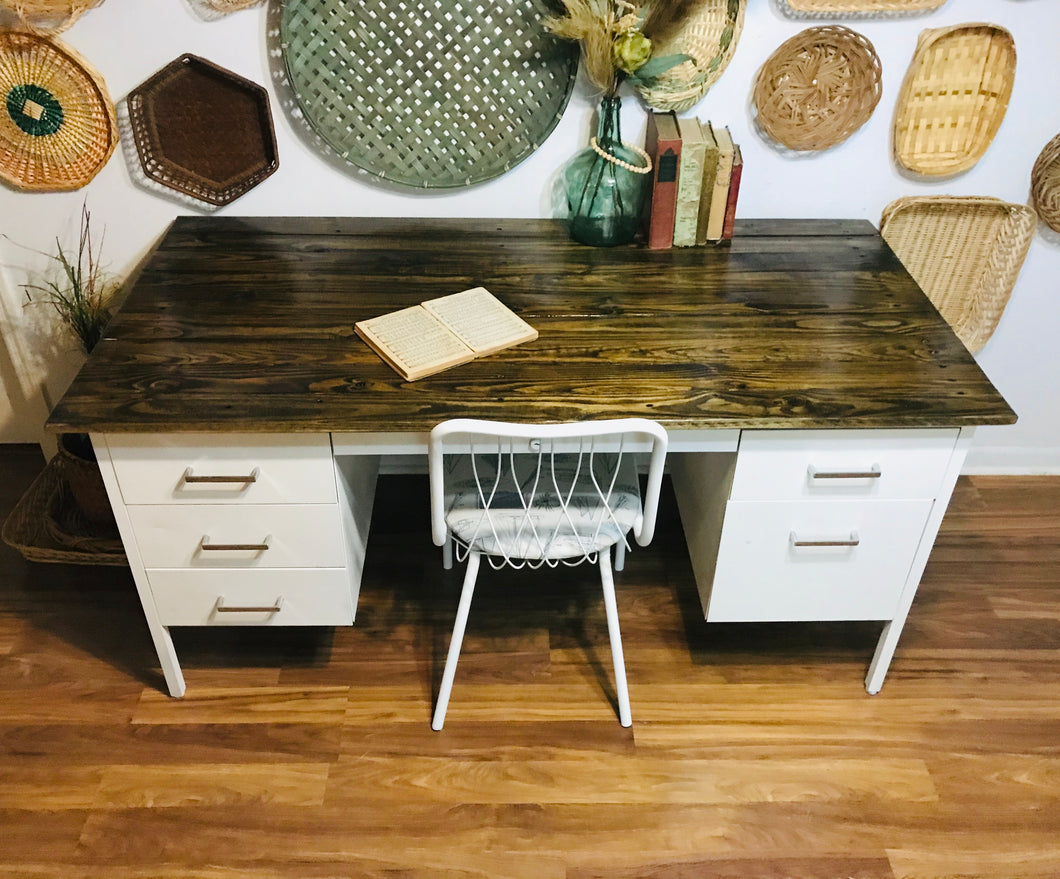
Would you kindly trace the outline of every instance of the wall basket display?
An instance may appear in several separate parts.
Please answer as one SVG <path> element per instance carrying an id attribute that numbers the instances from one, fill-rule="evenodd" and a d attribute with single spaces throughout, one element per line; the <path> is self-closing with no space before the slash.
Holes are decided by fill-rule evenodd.
<path id="1" fill-rule="evenodd" d="M 263 4 L 266 0 L 187 0 L 188 4 L 199 17 L 208 21 L 218 20 L 234 12 Z"/>
<path id="2" fill-rule="evenodd" d="M 240 197 L 275 172 L 280 164 L 266 89 L 205 59 L 185 53 L 130 92 L 122 106 L 122 134 L 131 174 L 140 182 L 206 209 L 221 207 Z"/>
<path id="3" fill-rule="evenodd" d="M 281 11 L 281 46 L 288 77 L 297 102 L 313 131 L 341 158 L 381 179 L 417 188 L 454 188 L 480 183 L 505 173 L 536 150 L 557 124 L 568 101 L 577 70 L 578 46 L 549 34 L 542 23 L 551 10 L 546 0 L 514 0 L 505 4 L 473 0 L 287 0 Z"/>
<path id="4" fill-rule="evenodd" d="M 0 112 L 0 177 L 21 190 L 62 191 L 79 189 L 91 181 L 111 156 L 118 141 L 115 110 L 101 77 L 83 58 L 62 43 L 32 33 L 0 31 L 0 91 L 6 104 L 6 112 Z"/>
<path id="5" fill-rule="evenodd" d="M 743 28 L 746 0 L 714 0 L 693 5 L 690 12 L 669 32 L 652 34 L 655 56 L 660 57 L 672 54 L 689 54 L 692 59 L 662 74 L 652 86 L 635 86 L 637 92 L 646 103 L 659 110 L 681 112 L 699 102 L 724 71 L 733 56 Z"/>
<path id="6" fill-rule="evenodd" d="M 894 160 L 905 169 L 926 176 L 944 176 L 958 173 L 973 167 L 986 151 L 998 130 L 1006 111 L 1012 90 L 1016 66 L 1016 52 L 1012 35 L 1002 27 L 987 23 L 970 23 L 922 32 L 899 94 L 893 129 Z"/>
<path id="7" fill-rule="evenodd" d="M 76 22 L 88 10 L 101 4 L 104 0 L 0 0 L 0 7 L 9 9 L 15 13 L 24 27 L 31 32 L 41 35 L 53 35 L 63 32 Z"/>
<path id="8" fill-rule="evenodd" d="M 1040 219 L 1056 232 L 1060 233 L 1060 133 L 1042 149 L 1033 167 L 1031 177 L 1031 191 L 1033 203 Z"/>
<path id="9" fill-rule="evenodd" d="M 880 227 L 882 236 L 968 349 L 973 352 L 980 350 L 994 332 L 1013 289 L 1036 228 L 1035 213 L 1028 207 L 988 197 L 915 196 L 896 199 L 883 210 Z"/>
<path id="10" fill-rule="evenodd" d="M 941 8 L 948 0 L 778 0 L 782 7 L 795 14 L 801 14 L 809 16 L 840 15 L 863 16 L 882 15 L 889 16 L 903 14 L 923 13 Z"/>
<path id="11" fill-rule="evenodd" d="M 783 43 L 770 57 L 758 72 L 753 91 L 758 123 L 765 133 L 783 146 L 799 151 L 827 149 L 847 139 L 869 119 L 881 96 L 881 64 L 873 46 L 865 37 L 846 27 L 831 25 L 806 29 Z"/>

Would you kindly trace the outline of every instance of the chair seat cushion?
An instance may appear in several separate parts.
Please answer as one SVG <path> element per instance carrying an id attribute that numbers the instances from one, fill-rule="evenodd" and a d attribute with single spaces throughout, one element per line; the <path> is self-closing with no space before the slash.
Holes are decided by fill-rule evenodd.
<path id="1" fill-rule="evenodd" d="M 641 515 L 640 490 L 633 454 L 598 453 L 594 456 L 574 454 L 504 456 L 499 479 L 497 455 L 474 455 L 456 455 L 447 457 L 446 523 L 453 537 L 468 548 L 488 555 L 531 560 L 581 558 L 622 541 Z"/>

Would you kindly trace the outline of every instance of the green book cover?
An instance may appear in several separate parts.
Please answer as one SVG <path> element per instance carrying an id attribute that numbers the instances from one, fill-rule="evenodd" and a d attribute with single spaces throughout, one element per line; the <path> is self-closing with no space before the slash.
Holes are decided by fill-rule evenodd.
<path id="1" fill-rule="evenodd" d="M 717 169 L 719 150 L 711 122 L 701 123 L 705 144 L 705 149 L 702 172 L 702 181 L 698 212 L 696 239 L 696 245 L 704 245 L 707 241 L 706 237 L 714 185 Z"/>
<path id="2" fill-rule="evenodd" d="M 673 244 L 678 247 L 695 246 L 699 214 L 699 205 L 703 182 L 703 164 L 705 156 L 706 143 L 701 124 L 697 118 L 678 118 L 678 126 L 682 141 L 682 156 L 679 170 Z"/>

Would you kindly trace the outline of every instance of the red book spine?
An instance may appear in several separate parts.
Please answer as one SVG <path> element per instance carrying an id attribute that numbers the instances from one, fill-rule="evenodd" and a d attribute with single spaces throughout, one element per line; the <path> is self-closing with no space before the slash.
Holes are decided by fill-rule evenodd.
<path id="1" fill-rule="evenodd" d="M 677 199 L 678 175 L 682 143 L 675 113 L 649 113 L 645 147 L 653 162 L 647 220 L 647 242 L 650 249 L 667 249 L 673 247 L 673 236 Z"/>
<path id="2" fill-rule="evenodd" d="M 727 199 L 722 232 L 722 241 L 731 241 L 733 236 L 736 208 L 742 173 L 743 162 L 739 146 L 735 145 L 733 165 L 730 177 L 730 184 Z"/>

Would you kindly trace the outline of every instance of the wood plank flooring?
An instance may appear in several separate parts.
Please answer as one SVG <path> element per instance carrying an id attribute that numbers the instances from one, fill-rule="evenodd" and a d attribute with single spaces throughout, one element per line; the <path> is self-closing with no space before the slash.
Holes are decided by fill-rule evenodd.
<path id="1" fill-rule="evenodd" d="M 31 564 L 0 546 L 0 876 L 18 879 L 331 879 L 335 877 L 508 877 L 520 879 L 673 879 L 677 877 L 856 877 L 1056 877 L 1060 867 L 1060 478 L 961 478 L 882 694 L 869 698 L 861 684 L 880 627 L 876 624 L 712 625 L 703 623 L 671 493 L 667 493 L 656 543 L 632 553 L 617 585 L 634 718 L 631 731 L 617 724 L 604 614 L 593 567 L 539 576 L 485 572 L 480 582 L 444 732 L 433 733 L 428 724 L 461 576 L 443 570 L 427 533 L 425 481 L 417 477 L 383 477 L 357 620 L 353 628 L 294 630 L 175 630 L 189 691 L 182 701 L 167 697 L 129 575 L 120 569 Z M 0 514 L 6 514 L 42 464 L 36 448 L 0 446 Z"/>

